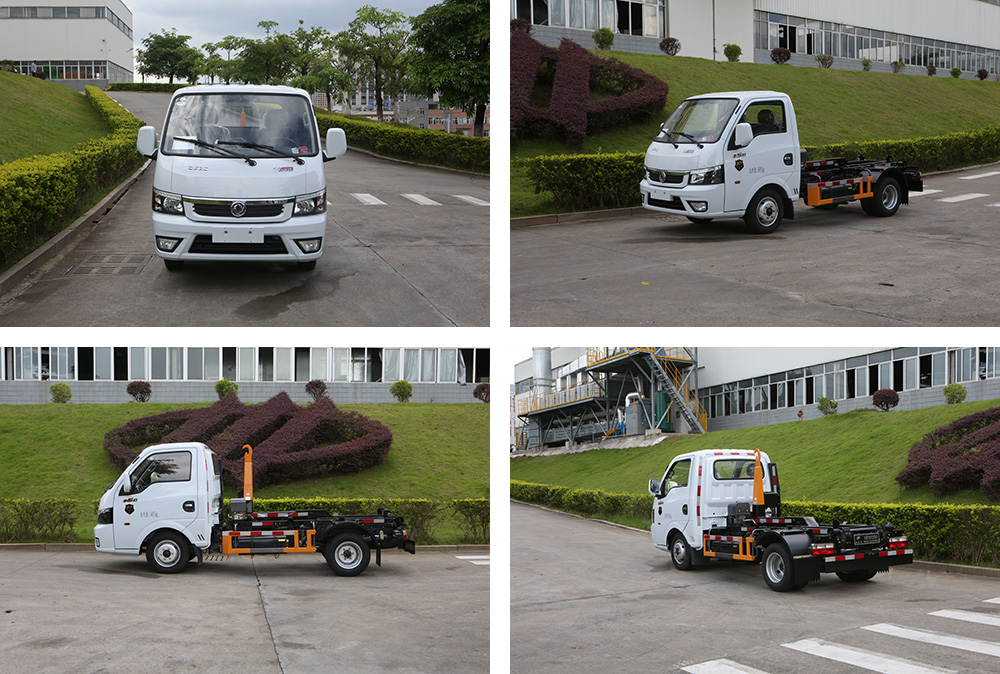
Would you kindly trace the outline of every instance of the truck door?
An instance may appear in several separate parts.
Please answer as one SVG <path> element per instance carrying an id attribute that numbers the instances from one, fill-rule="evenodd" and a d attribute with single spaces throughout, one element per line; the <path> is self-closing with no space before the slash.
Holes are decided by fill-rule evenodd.
<path id="1" fill-rule="evenodd" d="M 119 550 L 139 550 L 146 531 L 157 522 L 170 522 L 181 531 L 191 524 L 199 514 L 204 512 L 205 505 L 192 480 L 193 461 L 191 450 L 175 450 L 150 455 L 132 469 L 124 478 L 115 497 L 113 517 L 115 548 Z"/>
<path id="2" fill-rule="evenodd" d="M 666 538 L 670 531 L 675 528 L 682 531 L 689 544 L 698 542 L 692 541 L 691 515 L 689 478 L 691 473 L 692 460 L 687 458 L 673 462 L 664 474 L 659 493 L 654 500 L 653 521 L 651 525 L 651 532 L 654 545 L 666 547 L 668 543 Z"/>
<path id="3" fill-rule="evenodd" d="M 753 137 L 749 145 L 738 149 L 735 145 L 735 127 L 728 141 L 724 172 L 726 177 L 725 208 L 727 212 L 743 212 L 754 194 L 765 184 L 790 185 L 797 192 L 799 180 L 800 160 L 794 135 L 788 127 L 795 122 L 786 112 L 786 102 L 781 100 L 755 100 L 748 104 L 738 121 L 749 123 L 753 132 Z"/>

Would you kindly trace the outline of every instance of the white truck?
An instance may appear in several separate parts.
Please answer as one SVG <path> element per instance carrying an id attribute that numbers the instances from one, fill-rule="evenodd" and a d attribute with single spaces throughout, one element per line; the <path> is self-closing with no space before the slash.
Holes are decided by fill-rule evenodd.
<path id="1" fill-rule="evenodd" d="M 325 236 L 327 203 L 324 163 L 346 153 L 346 137 L 342 129 L 328 129 L 322 149 L 318 124 L 308 92 L 284 86 L 204 85 L 177 90 L 170 101 L 160 141 L 151 125 L 139 129 L 136 146 L 141 154 L 156 161 L 152 199 L 154 249 L 170 271 L 180 269 L 186 260 L 294 262 L 302 270 L 312 270 L 322 254 Z"/>
<path id="2" fill-rule="evenodd" d="M 833 523 L 821 526 L 811 517 L 782 517 L 776 465 L 760 450 L 699 450 L 673 458 L 661 480 L 651 479 L 648 488 L 654 498 L 651 528 L 652 543 L 656 548 L 670 552 L 673 564 L 679 571 L 707 565 L 710 559 L 762 563 L 764 581 L 773 590 L 781 592 L 801 588 L 824 573 L 833 572 L 845 582 L 863 582 L 895 565 L 911 563 L 914 555 L 904 531 L 891 525 Z"/>
<path id="3" fill-rule="evenodd" d="M 800 147 L 794 107 L 788 95 L 770 90 L 705 94 L 687 99 L 664 122 L 646 152 L 644 176 L 639 185 L 643 207 L 655 211 L 683 215 L 693 222 L 708 222 L 715 218 L 742 217 L 749 231 L 760 234 L 776 232 L 784 218 L 794 219 L 793 202 L 801 197 L 807 206 L 827 209 L 858 200 L 868 215 L 883 217 L 893 216 L 901 204 L 907 204 L 910 191 L 922 191 L 922 178 L 918 168 L 898 162 L 865 160 L 846 161 L 842 158 L 806 161 Z"/>
<path id="4" fill-rule="evenodd" d="M 194 558 L 200 566 L 207 551 L 228 554 L 279 554 L 305 552 L 322 552 L 335 575 L 356 576 L 368 567 L 373 549 L 376 553 L 376 563 L 380 566 L 382 549 L 400 548 L 414 555 L 416 543 L 409 537 L 403 519 L 380 509 L 376 515 L 346 516 L 322 510 L 259 512 L 253 510 L 252 448 L 245 446 L 243 497 L 230 499 L 231 527 L 226 521 L 223 499 L 222 465 L 220 458 L 204 444 L 195 442 L 154 445 L 144 449 L 100 498 L 94 536 L 97 551 L 134 557 L 145 553 L 148 564 L 159 573 L 179 573 Z"/>

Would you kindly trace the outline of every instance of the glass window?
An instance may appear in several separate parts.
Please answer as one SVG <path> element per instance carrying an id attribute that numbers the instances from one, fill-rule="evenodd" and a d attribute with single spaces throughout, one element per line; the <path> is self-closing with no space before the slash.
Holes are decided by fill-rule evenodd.
<path id="1" fill-rule="evenodd" d="M 292 357 L 293 349 L 286 347 L 280 347 L 275 349 L 275 381 L 292 381 Z"/>
<path id="2" fill-rule="evenodd" d="M 242 347 L 238 349 L 238 380 L 243 381 L 255 381 L 255 376 L 256 364 L 254 354 L 255 349 L 251 347 Z"/>
<path id="3" fill-rule="evenodd" d="M 399 380 L 400 366 L 400 349 L 396 348 L 394 349 L 383 349 L 383 381 L 395 381 Z"/>
<path id="4" fill-rule="evenodd" d="M 75 363 L 75 349 L 71 347 L 52 347 L 50 350 L 50 378 L 54 380 L 72 380 L 76 378 Z"/>
<path id="5" fill-rule="evenodd" d="M 718 141 L 725 127 L 736 108 L 738 101 L 734 99 L 721 99 L 704 98 L 684 101 L 667 119 L 654 139 L 655 142 L 684 144 L 711 143 Z"/>
<path id="6" fill-rule="evenodd" d="M 918 358 L 909 358 L 904 361 L 904 390 L 911 390 L 919 387 L 918 370 Z"/>
<path id="7" fill-rule="evenodd" d="M 436 381 L 436 349 L 421 349 L 421 374 L 420 381 L 431 382 Z"/>
<path id="8" fill-rule="evenodd" d="M 568 0 L 569 8 L 569 26 L 575 28 L 583 28 L 584 14 L 583 0 Z"/>
<path id="9" fill-rule="evenodd" d="M 967 348 L 961 350 L 961 381 L 970 381 L 976 379 L 976 372 L 974 368 L 975 364 L 974 359 L 976 350 L 973 348 Z"/>
<path id="10" fill-rule="evenodd" d="M 328 381 L 328 370 L 327 366 L 328 352 L 327 348 L 311 348 L 311 356 L 310 375 L 312 379 L 318 379 L 324 381 Z"/>
<path id="11" fill-rule="evenodd" d="M 440 365 L 438 382 L 456 382 L 458 377 L 457 372 L 457 349 L 441 349 L 440 354 Z"/>
<path id="12" fill-rule="evenodd" d="M 221 379 L 220 354 L 220 349 L 216 347 L 212 348 L 205 348 L 203 351 L 204 375 L 204 379 L 208 381 L 217 381 Z"/>
<path id="13" fill-rule="evenodd" d="M 203 379 L 204 373 L 203 357 L 204 353 L 203 349 L 199 348 L 192 348 L 188 350 L 188 369 L 187 378 L 190 380 L 199 380 Z"/>
<path id="14" fill-rule="evenodd" d="M 598 0 L 585 0 L 585 28 L 592 30 L 596 29 L 598 26 Z"/>
<path id="15" fill-rule="evenodd" d="M 111 347 L 96 347 L 94 350 L 94 380 L 112 380 L 112 351 Z"/>
<path id="16" fill-rule="evenodd" d="M 862 398 L 867 394 L 868 388 L 867 379 L 868 371 L 866 367 L 862 367 L 855 370 L 855 376 L 856 380 L 855 389 L 856 392 L 855 397 Z"/>
<path id="17" fill-rule="evenodd" d="M 403 374 L 403 379 L 407 381 L 419 381 L 420 367 L 420 351 L 416 349 L 404 349 Z"/>
<path id="18" fill-rule="evenodd" d="M 755 467 L 755 459 L 725 459 L 716 461 L 713 463 L 713 471 L 715 479 L 720 480 L 748 480 L 753 478 Z"/>
<path id="19" fill-rule="evenodd" d="M 753 131 L 754 137 L 761 135 L 783 133 L 787 132 L 783 105 L 780 101 L 775 102 L 755 102 L 747 107 L 742 120 L 750 124 Z"/>
<path id="20" fill-rule="evenodd" d="M 666 494 L 672 489 L 680 487 L 686 487 L 688 484 L 691 466 L 690 458 L 675 463 L 670 469 L 666 475 L 660 489 L 661 493 Z"/>
<path id="21" fill-rule="evenodd" d="M 333 381 L 349 381 L 350 377 L 350 348 L 333 348 L 334 356 L 334 372 Z"/>
<path id="22" fill-rule="evenodd" d="M 191 452 L 169 452 L 150 456 L 136 467 L 130 474 L 130 493 L 138 493 L 158 482 L 182 482 L 191 480 Z"/>
<path id="23" fill-rule="evenodd" d="M 145 380 L 147 376 L 146 371 L 146 351 L 145 347 L 130 347 L 130 377 L 134 380 Z"/>

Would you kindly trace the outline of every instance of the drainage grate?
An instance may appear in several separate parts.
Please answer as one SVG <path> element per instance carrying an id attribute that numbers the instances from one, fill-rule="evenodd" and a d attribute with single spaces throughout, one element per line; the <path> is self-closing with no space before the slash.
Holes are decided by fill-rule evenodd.
<path id="1" fill-rule="evenodd" d="M 66 271 L 66 275 L 139 275 L 145 267 L 155 256 L 144 254 L 96 254 L 87 256 L 79 263 L 72 266 Z"/>

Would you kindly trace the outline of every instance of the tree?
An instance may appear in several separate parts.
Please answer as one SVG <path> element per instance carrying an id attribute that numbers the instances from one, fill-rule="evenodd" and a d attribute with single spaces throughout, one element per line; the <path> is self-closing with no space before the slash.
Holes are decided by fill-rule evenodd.
<path id="1" fill-rule="evenodd" d="M 234 73 L 234 77 L 252 84 L 283 83 L 291 69 L 290 44 L 291 40 L 289 36 L 276 32 L 272 36 L 271 32 L 278 24 L 273 21 L 263 20 L 258 23 L 258 27 L 263 28 L 267 36 L 261 40 L 245 39 L 242 44 L 242 50 L 240 54 L 240 69 Z"/>
<path id="2" fill-rule="evenodd" d="M 220 46 L 216 43 L 207 42 L 201 46 L 207 55 L 203 60 L 202 69 L 202 73 L 210 78 L 210 83 L 214 83 L 216 77 L 223 80 L 223 73 L 226 63 L 218 52 Z"/>
<path id="3" fill-rule="evenodd" d="M 430 97 L 438 91 L 442 103 L 449 107 L 460 108 L 475 117 L 473 135 L 479 137 L 484 135 L 485 112 L 490 93 L 489 12 L 489 0 L 445 0 L 439 4 L 432 6 L 411 21 L 413 27 L 412 42 L 417 51 L 412 60 L 411 74 L 415 91 L 422 91 Z"/>
<path id="4" fill-rule="evenodd" d="M 406 66 L 409 35 L 404 27 L 405 17 L 403 13 L 392 10 L 380 10 L 366 4 L 359 9 L 354 20 L 350 22 L 348 29 L 339 33 L 335 37 L 337 48 L 340 54 L 357 65 L 357 78 L 371 82 L 373 86 L 378 120 L 384 121 L 383 99 L 387 95 L 395 95 L 402 92 Z"/>
<path id="5" fill-rule="evenodd" d="M 137 54 L 141 74 L 159 77 L 166 77 L 172 85 L 175 78 L 192 81 L 196 79 L 201 67 L 202 55 L 199 50 L 186 43 L 192 36 L 178 35 L 175 28 L 168 31 L 164 28 L 160 34 L 151 34 L 141 42 L 145 48 Z"/>
<path id="6" fill-rule="evenodd" d="M 873 395 L 873 405 L 878 409 L 882 411 L 886 411 L 897 406 L 899 402 L 899 395 L 894 389 L 878 389 Z"/>
<path id="7" fill-rule="evenodd" d="M 390 388 L 390 393 L 400 402 L 408 402 L 409 398 L 412 397 L 412 386 L 407 380 L 399 380 L 392 384 Z"/>
<path id="8" fill-rule="evenodd" d="M 234 51 L 240 51 L 244 48 L 246 40 L 241 37 L 230 35 L 224 38 L 215 44 L 219 50 L 223 50 L 227 53 L 225 63 L 219 68 L 219 77 L 229 84 L 237 74 L 241 68 L 241 62 L 238 57 L 234 59 L 232 55 Z"/>

